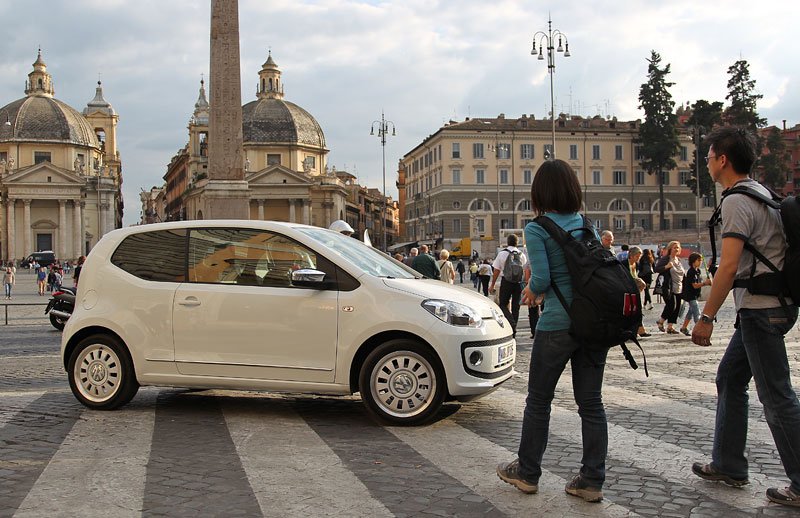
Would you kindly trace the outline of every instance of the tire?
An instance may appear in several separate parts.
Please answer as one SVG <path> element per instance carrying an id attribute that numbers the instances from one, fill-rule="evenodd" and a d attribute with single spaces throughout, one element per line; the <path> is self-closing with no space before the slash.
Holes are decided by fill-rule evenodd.
<path id="1" fill-rule="evenodd" d="M 53 327 L 60 331 L 63 331 L 66 321 L 65 319 L 62 319 L 50 313 L 49 318 L 51 323 Z"/>
<path id="2" fill-rule="evenodd" d="M 446 395 L 446 379 L 440 361 L 430 349 L 416 342 L 397 338 L 379 346 L 368 355 L 361 368 L 359 376 L 359 388 L 362 400 L 369 412 L 385 423 L 397 425 L 416 425 L 424 423 L 433 418 L 440 409 Z"/>
<path id="3" fill-rule="evenodd" d="M 70 388 L 77 399 L 84 405 L 90 408 L 104 410 L 112 410 L 127 404 L 135 395 L 139 388 L 132 362 L 127 350 L 116 337 L 102 334 L 90 336 L 80 341 L 70 356 L 68 364 L 68 377 Z"/>

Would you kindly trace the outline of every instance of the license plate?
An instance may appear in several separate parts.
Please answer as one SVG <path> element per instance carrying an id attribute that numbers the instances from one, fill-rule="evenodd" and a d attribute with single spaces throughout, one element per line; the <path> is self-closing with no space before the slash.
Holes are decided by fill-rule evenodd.
<path id="1" fill-rule="evenodd" d="M 514 349 L 513 343 L 501 346 L 498 350 L 498 363 L 502 363 L 513 355 Z"/>

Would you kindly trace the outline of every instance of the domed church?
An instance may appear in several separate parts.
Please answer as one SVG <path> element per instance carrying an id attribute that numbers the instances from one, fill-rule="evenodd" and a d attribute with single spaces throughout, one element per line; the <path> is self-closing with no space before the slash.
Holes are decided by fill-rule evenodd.
<path id="1" fill-rule="evenodd" d="M 54 97 L 54 83 L 40 51 L 25 84 L 25 96 L 0 108 L 0 258 L 4 260 L 21 260 L 36 251 L 52 250 L 61 261 L 73 260 L 89 251 L 105 233 L 121 226 L 123 204 L 121 193 L 121 163 L 116 140 L 117 114 L 103 96 L 102 84 L 98 81 L 94 97 L 81 113 Z"/>
<path id="2" fill-rule="evenodd" d="M 243 124 L 243 140 L 245 180 L 248 184 L 250 203 L 250 219 L 296 222 L 325 226 L 338 219 L 344 219 L 347 191 L 345 184 L 334 172 L 327 169 L 327 149 L 323 130 L 314 117 L 300 106 L 285 100 L 281 72 L 270 53 L 259 74 L 255 100 L 242 106 Z M 207 149 L 209 109 L 204 83 L 201 79 L 200 91 L 193 115 L 189 122 L 189 143 L 173 157 L 164 178 L 166 182 L 166 214 L 162 219 L 202 219 L 200 195 L 201 188 L 207 180 Z"/>

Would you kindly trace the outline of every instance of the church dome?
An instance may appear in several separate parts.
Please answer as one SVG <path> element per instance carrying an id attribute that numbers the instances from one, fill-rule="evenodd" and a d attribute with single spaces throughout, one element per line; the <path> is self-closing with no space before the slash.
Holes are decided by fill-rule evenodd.
<path id="1" fill-rule="evenodd" d="M 293 103 L 281 99 L 265 97 L 246 104 L 242 107 L 243 123 L 243 140 L 245 144 L 279 144 L 294 143 L 308 145 L 321 148 L 325 148 L 325 138 L 321 127 L 314 117 L 304 109 Z"/>
<path id="2" fill-rule="evenodd" d="M 44 141 L 58 143 L 65 143 L 100 148 L 99 143 L 92 127 L 83 115 L 68 105 L 52 97 L 31 95 L 14 101 L 0 109 L 0 141 Z"/>
<path id="3" fill-rule="evenodd" d="M 33 64 L 33 71 L 29 73 L 25 91 L 26 97 L 16 100 L 0 109 L 0 142 L 15 141 L 39 141 L 53 143 L 62 143 L 101 148 L 96 134 L 86 118 L 70 106 L 54 98 L 53 81 L 42 58 L 40 48 L 37 59 Z M 98 92 L 102 91 L 98 84 Z"/>

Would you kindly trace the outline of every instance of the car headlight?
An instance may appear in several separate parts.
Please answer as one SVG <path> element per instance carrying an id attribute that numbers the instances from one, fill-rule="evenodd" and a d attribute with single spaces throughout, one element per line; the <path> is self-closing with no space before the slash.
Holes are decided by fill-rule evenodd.
<path id="1" fill-rule="evenodd" d="M 483 321 L 477 311 L 466 305 L 451 301 L 432 299 L 427 299 L 420 304 L 429 312 L 444 322 L 456 326 L 462 326 L 478 328 L 483 325 Z"/>
<path id="2" fill-rule="evenodd" d="M 500 326 L 502 329 L 504 326 L 504 322 L 505 322 L 503 314 L 494 307 L 491 307 L 491 312 L 494 319 Z"/>

